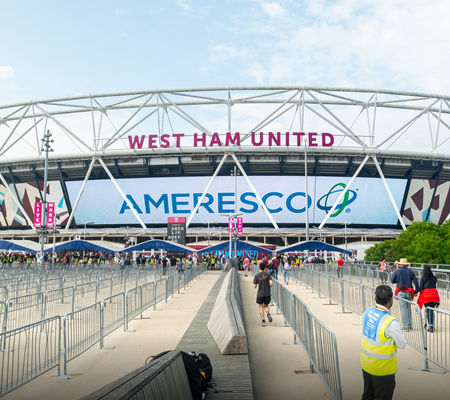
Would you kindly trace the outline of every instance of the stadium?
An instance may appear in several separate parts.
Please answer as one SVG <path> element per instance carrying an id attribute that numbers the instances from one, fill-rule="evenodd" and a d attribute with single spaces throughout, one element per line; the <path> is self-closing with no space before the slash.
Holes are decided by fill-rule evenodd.
<path id="1" fill-rule="evenodd" d="M 428 220 L 441 225 L 450 215 L 450 96 L 385 90 L 292 86 L 271 87 L 230 87 L 163 89 L 87 95 L 31 101 L 0 106 L 0 177 L 2 182 L 0 220 L 2 238 L 39 240 L 33 224 L 34 203 L 44 199 L 45 161 L 44 133 L 51 132 L 46 195 L 47 202 L 54 202 L 56 209 L 57 241 L 75 237 L 137 243 L 152 239 L 167 239 L 168 217 L 185 217 L 187 221 L 186 244 L 227 239 L 228 214 L 243 214 L 243 240 L 274 246 L 285 246 L 305 239 L 308 227 L 309 238 L 333 244 L 374 242 L 397 237 L 411 222 Z"/>

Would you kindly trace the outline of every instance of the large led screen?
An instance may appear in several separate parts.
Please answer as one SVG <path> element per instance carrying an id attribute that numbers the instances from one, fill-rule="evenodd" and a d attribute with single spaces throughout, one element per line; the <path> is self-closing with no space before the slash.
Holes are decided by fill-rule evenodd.
<path id="1" fill-rule="evenodd" d="M 188 216 L 198 202 L 211 177 L 184 177 L 182 178 L 142 178 L 118 180 L 119 185 L 145 223 L 166 223 L 169 216 Z M 342 222 L 375 225 L 395 225 L 398 220 L 381 179 L 357 178 L 346 195 L 331 216 L 330 223 Z M 250 180 L 277 223 L 301 224 L 305 222 L 306 199 L 305 188 L 305 178 L 301 176 L 251 176 Z M 88 181 L 76 211 L 75 217 L 77 221 L 89 221 L 98 224 L 108 224 L 121 225 L 138 223 L 133 213 L 110 180 Z M 226 217 L 219 214 L 228 214 L 234 211 L 234 176 L 222 177 L 215 178 L 192 223 L 210 222 L 215 223 L 226 223 Z M 308 193 L 309 223 L 319 224 L 337 199 L 350 179 L 338 177 L 308 177 Z M 271 223 L 244 177 L 240 176 L 237 178 L 238 212 L 243 214 L 244 223 Z M 386 179 L 398 208 L 400 209 L 407 180 Z M 74 204 L 82 184 L 81 181 L 67 183 L 70 200 Z"/>

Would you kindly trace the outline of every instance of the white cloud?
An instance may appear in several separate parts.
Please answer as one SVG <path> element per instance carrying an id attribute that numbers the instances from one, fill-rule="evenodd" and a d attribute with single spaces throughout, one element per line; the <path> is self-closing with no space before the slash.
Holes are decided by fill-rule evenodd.
<path id="1" fill-rule="evenodd" d="M 450 62 L 450 53 L 445 50 L 445 39 L 450 33 L 450 27 L 445 16 L 450 12 L 450 2 L 443 0 L 436 0 L 432 7 L 418 0 L 393 0 L 389 2 L 381 2 L 373 0 L 342 0 L 331 4 L 324 1 L 310 1 L 302 4 L 280 0 L 276 2 L 248 2 L 249 6 L 229 18 L 229 38 L 222 45 L 233 49 L 240 58 L 240 68 L 259 83 L 270 84 L 302 84 L 326 86 L 350 85 L 354 87 L 370 87 L 441 93 L 450 93 L 447 66 Z M 209 52 L 217 54 L 214 45 Z M 283 24 L 276 19 L 283 15 Z M 255 69 L 255 61 L 260 66 Z"/>
<path id="2" fill-rule="evenodd" d="M 8 66 L 0 66 L 0 79 L 5 79 L 9 78 L 13 76 L 15 71 L 14 70 L 12 67 Z"/>
<path id="3" fill-rule="evenodd" d="M 184 10 L 187 11 L 193 11 L 193 8 L 188 4 L 189 2 L 189 0 L 175 0 L 176 4 Z"/>
<path id="4" fill-rule="evenodd" d="M 221 60 L 227 60 L 233 58 L 235 58 L 238 54 L 238 53 L 234 47 L 229 46 L 225 44 L 220 44 L 211 47 L 211 51 L 210 60 L 214 62 Z"/>
<path id="5" fill-rule="evenodd" d="M 261 5 L 264 10 L 269 16 L 274 17 L 279 17 L 285 14 L 285 10 L 279 3 L 275 2 L 272 3 L 264 2 Z"/>

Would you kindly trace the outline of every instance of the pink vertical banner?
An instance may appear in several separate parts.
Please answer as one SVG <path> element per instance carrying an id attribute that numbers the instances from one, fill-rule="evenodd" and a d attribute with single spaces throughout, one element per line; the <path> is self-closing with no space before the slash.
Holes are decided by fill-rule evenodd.
<path id="1" fill-rule="evenodd" d="M 42 219 L 43 215 L 42 216 L 43 207 L 42 209 L 43 204 L 40 202 L 35 202 L 34 205 L 34 213 L 33 226 L 37 228 L 37 227 L 41 227 L 42 223 Z"/>
<path id="2" fill-rule="evenodd" d="M 237 235 L 243 235 L 243 219 L 242 217 L 238 217 L 237 220 Z"/>
<path id="3" fill-rule="evenodd" d="M 54 227 L 55 221 L 55 203 L 53 202 L 48 202 L 47 205 L 47 211 L 46 226 L 47 228 L 51 228 Z"/>
<path id="4" fill-rule="evenodd" d="M 234 218 L 228 218 L 229 223 L 229 227 L 228 234 L 230 235 L 234 235 Z"/>

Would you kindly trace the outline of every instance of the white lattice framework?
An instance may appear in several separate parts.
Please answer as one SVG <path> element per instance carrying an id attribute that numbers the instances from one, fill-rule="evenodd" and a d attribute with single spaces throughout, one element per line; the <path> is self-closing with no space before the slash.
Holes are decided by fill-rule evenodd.
<path id="1" fill-rule="evenodd" d="M 165 89 L 77 96 L 27 102 L 0 106 L 0 166 L 42 160 L 41 138 L 48 129 L 53 135 L 55 152 L 50 156 L 50 160 L 92 159 L 85 181 L 89 179 L 94 163 L 100 163 L 123 196 L 127 200 L 102 158 L 109 156 L 152 154 L 157 155 L 207 153 L 223 154 L 222 165 L 226 157 L 231 156 L 245 174 L 235 155 L 242 151 L 262 152 L 273 151 L 266 146 L 253 147 L 250 140 L 251 132 L 331 132 L 336 140 L 331 148 L 309 148 L 308 152 L 354 155 L 360 155 L 362 161 L 353 179 L 369 159 L 373 160 L 390 196 L 390 192 L 378 163 L 378 156 L 426 159 L 450 162 L 450 96 L 385 90 L 291 86 L 271 87 L 232 87 Z M 127 135 L 171 134 L 180 132 L 186 135 L 178 149 L 173 143 L 167 148 L 129 150 Z M 188 138 L 195 133 L 205 133 L 212 138 L 214 131 L 220 134 L 237 131 L 241 133 L 241 146 L 206 148 L 192 146 Z M 278 153 L 303 153 L 303 147 L 276 147 Z M 72 211 L 71 220 L 83 190 L 84 184 Z M 135 211 L 135 215 L 141 226 L 145 226 Z M 276 228 L 276 223 L 267 211 L 268 216 Z M 6 183 L 1 173 L 0 178 Z"/>

